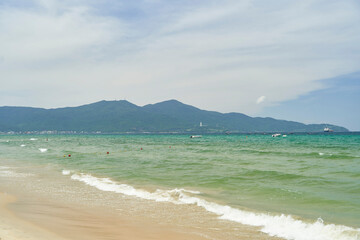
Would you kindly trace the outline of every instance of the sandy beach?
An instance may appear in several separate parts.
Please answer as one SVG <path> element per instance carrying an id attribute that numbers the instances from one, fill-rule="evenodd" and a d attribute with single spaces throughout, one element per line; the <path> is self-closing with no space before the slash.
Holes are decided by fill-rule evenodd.
<path id="1" fill-rule="evenodd" d="M 277 239 L 259 231 L 259 228 L 240 224 L 224 220 L 219 220 L 216 215 L 208 214 L 197 206 L 177 205 L 172 203 L 156 202 L 124 195 L 120 195 L 114 192 L 105 192 L 77 181 L 69 181 L 68 177 L 49 168 L 25 167 L 18 166 L 14 167 L 3 167 L 0 184 L 0 240 L 7 240 L 99 240 L 132 239 L 136 240 L 155 239 L 172 239 L 176 240 L 185 239 L 199 240 L 210 239 L 232 240 L 239 239 Z"/>
<path id="2" fill-rule="evenodd" d="M 241 233 L 236 236 L 228 236 L 224 238 L 222 231 L 227 231 L 222 224 L 219 228 L 203 229 L 189 222 L 189 226 L 180 226 L 175 222 L 159 223 L 149 218 L 144 219 L 140 216 L 119 215 L 101 207 L 86 207 L 76 204 L 69 204 L 69 202 L 62 204 L 58 201 L 40 198 L 34 195 L 20 194 L 19 198 L 12 193 L 4 192 L 0 192 L 0 240 L 46 240 L 50 239 L 55 240 L 97 240 L 102 239 L 106 240 L 125 239 L 143 240 L 148 239 L 171 239 L 178 240 L 189 239 L 194 240 L 217 239 L 278 239 L 259 232 L 256 228 L 252 228 L 247 226 L 237 226 L 237 231 Z M 229 230 L 233 228 L 232 223 L 225 223 Z"/>
<path id="3" fill-rule="evenodd" d="M 6 193 L 0 193 L 0 240 L 38 240 L 47 239 L 62 240 L 64 239 L 54 233 L 22 219 L 14 215 L 15 214 L 7 209 L 8 205 L 16 201 L 15 197 Z"/>
<path id="4" fill-rule="evenodd" d="M 123 219 L 101 213 L 96 209 L 89 211 L 56 205 L 49 203 L 26 203 L 21 200 L 17 200 L 15 196 L 5 193 L 0 193 L 0 240 L 46 240 L 50 239 L 59 240 L 72 239 L 70 240 L 93 239 L 133 239 L 137 240 L 144 239 L 194 239 L 196 240 L 207 239 L 195 234 L 178 232 L 178 230 L 169 226 L 161 226 L 154 223 L 144 221 L 140 219 Z M 18 209 L 22 213 L 16 214 L 11 209 Z"/>

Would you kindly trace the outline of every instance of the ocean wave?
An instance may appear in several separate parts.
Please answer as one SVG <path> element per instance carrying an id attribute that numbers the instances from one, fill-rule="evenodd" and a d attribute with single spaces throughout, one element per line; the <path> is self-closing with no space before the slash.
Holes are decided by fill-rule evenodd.
<path id="1" fill-rule="evenodd" d="M 39 148 L 39 151 L 42 152 L 42 153 L 47 151 L 49 149 L 43 148 Z"/>
<path id="2" fill-rule="evenodd" d="M 80 181 L 85 183 L 88 185 L 95 187 L 100 190 L 114 192 L 124 194 L 129 196 L 133 196 L 138 197 L 143 199 L 152 200 L 160 202 L 171 202 L 177 204 L 182 204 L 180 201 L 176 200 L 176 196 L 180 196 L 183 192 L 184 193 L 200 194 L 200 192 L 182 189 L 175 189 L 167 191 L 159 189 L 152 193 L 144 190 L 138 189 L 126 184 L 119 184 L 113 181 L 108 178 L 98 178 L 88 174 L 72 174 L 71 179 Z"/>
<path id="3" fill-rule="evenodd" d="M 201 192 L 182 189 L 162 190 L 158 189 L 154 192 L 138 189 L 126 184 L 120 184 L 115 182 L 108 178 L 98 178 L 88 174 L 72 174 L 71 179 L 83 182 L 88 185 L 95 187 L 100 190 L 114 192 L 149 200 L 153 200 L 159 202 L 170 202 L 176 204 L 187 204 L 196 205 L 203 208 L 207 211 L 218 215 L 220 219 L 223 219 L 236 222 L 247 225 L 259 227 L 261 231 L 271 236 L 281 237 L 286 239 L 301 240 L 330 240 L 334 239 L 341 240 L 360 240 L 360 229 L 356 229 L 342 225 L 326 224 L 320 219 L 313 222 L 307 222 L 297 219 L 290 215 L 277 215 L 240 210 L 229 206 L 219 204 L 202 199 L 197 196 Z"/>

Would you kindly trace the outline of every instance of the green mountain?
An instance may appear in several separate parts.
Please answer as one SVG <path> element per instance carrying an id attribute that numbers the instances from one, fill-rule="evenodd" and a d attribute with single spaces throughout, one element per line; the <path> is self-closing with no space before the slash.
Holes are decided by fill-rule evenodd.
<path id="1" fill-rule="evenodd" d="M 44 131 L 51 130 L 62 131 L 93 132 L 100 131 L 104 133 L 145 132 L 182 132 L 219 133 L 228 131 L 235 132 L 322 132 L 326 126 L 338 132 L 349 131 L 345 128 L 328 124 L 312 124 L 308 125 L 297 122 L 273 119 L 269 118 L 250 117 L 240 113 L 231 113 L 223 114 L 218 112 L 202 110 L 175 100 L 171 100 L 141 107 L 124 100 L 120 101 L 102 101 L 77 107 L 72 107 L 52 109 L 48 109 L 25 107 L 0 107 L 0 131 L 3 132 L 13 131 L 17 132 L 34 131 Z"/>

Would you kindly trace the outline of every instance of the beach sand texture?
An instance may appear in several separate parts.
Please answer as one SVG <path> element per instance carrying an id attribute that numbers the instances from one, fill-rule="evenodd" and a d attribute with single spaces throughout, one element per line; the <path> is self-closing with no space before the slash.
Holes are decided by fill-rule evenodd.
<path id="1" fill-rule="evenodd" d="M 92 209 L 88 211 L 48 203 L 32 202 L 17 202 L 15 197 L 5 193 L 1 193 L 0 228 L 1 240 L 43 240 L 52 239 L 56 240 L 73 239 L 136 239 L 180 239 L 206 239 L 199 236 L 185 233 L 180 233 L 173 229 L 157 226 L 152 223 L 142 221 L 139 219 L 136 223 L 132 220 L 128 221 L 102 214 L 97 210 Z M 22 212 L 21 216 L 27 216 L 23 218 L 18 216 L 8 209 L 8 204 L 15 204 L 11 208 L 16 208 Z"/>
<path id="2" fill-rule="evenodd" d="M 148 222 L 146 223 L 140 220 L 138 222 L 128 221 L 118 218 L 106 217 L 98 212 L 93 211 L 90 213 L 83 210 L 75 209 L 48 204 L 33 203 L 29 204 L 20 203 L 16 203 L 16 198 L 12 195 L 1 193 L 0 228 L 1 240 L 43 240 L 52 239 L 56 240 L 73 239 L 162 239 L 206 239 L 198 236 L 185 233 L 180 233 L 170 228 L 165 228 Z M 22 211 L 31 205 L 32 208 L 21 215 L 27 215 L 26 220 L 16 215 L 6 207 L 7 205 L 15 203 Z M 29 219 L 33 220 L 30 223 Z"/>
<path id="3" fill-rule="evenodd" d="M 169 225 L 158 224 L 147 219 L 142 219 L 135 216 L 131 218 L 112 214 L 99 208 L 84 208 L 76 205 L 70 206 L 60 205 L 54 202 L 30 199 L 18 199 L 13 195 L 6 193 L 0 193 L 0 240 L 46 240 L 50 239 L 57 240 L 114 239 L 132 239 L 136 240 L 149 239 L 172 239 L 176 240 L 187 239 L 201 240 L 206 239 L 220 239 L 211 233 L 202 233 L 201 228 L 197 232 L 192 229 L 187 229 Z M 244 226 L 242 239 L 276 239 L 260 233 L 253 229 Z"/>
<path id="4" fill-rule="evenodd" d="M 61 240 L 65 239 L 58 236 L 58 235 L 36 225 L 15 216 L 13 212 L 12 212 L 7 209 L 7 205 L 16 201 L 15 197 L 6 193 L 0 193 L 0 240 L 37 240 L 48 239 Z"/>

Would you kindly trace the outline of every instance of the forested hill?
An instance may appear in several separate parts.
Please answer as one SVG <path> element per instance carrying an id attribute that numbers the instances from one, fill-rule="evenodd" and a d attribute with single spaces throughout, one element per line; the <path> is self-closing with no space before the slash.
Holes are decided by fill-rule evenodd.
<path id="1" fill-rule="evenodd" d="M 141 107 L 124 100 L 119 101 L 102 101 L 77 107 L 69 107 L 65 108 L 49 109 L 25 107 L 0 107 L 0 131 L 3 132 L 13 131 L 17 132 L 53 130 L 62 131 L 93 132 L 100 131 L 104 133 L 149 132 L 159 133 L 160 132 L 177 132 L 181 133 L 192 132 L 214 133 L 231 132 L 322 132 L 325 126 L 329 127 L 336 132 L 343 132 L 348 131 L 346 128 L 329 124 L 304 124 L 299 122 L 280 120 L 269 118 L 252 117 L 239 113 L 222 113 L 202 110 L 175 100 L 171 100 Z"/>

